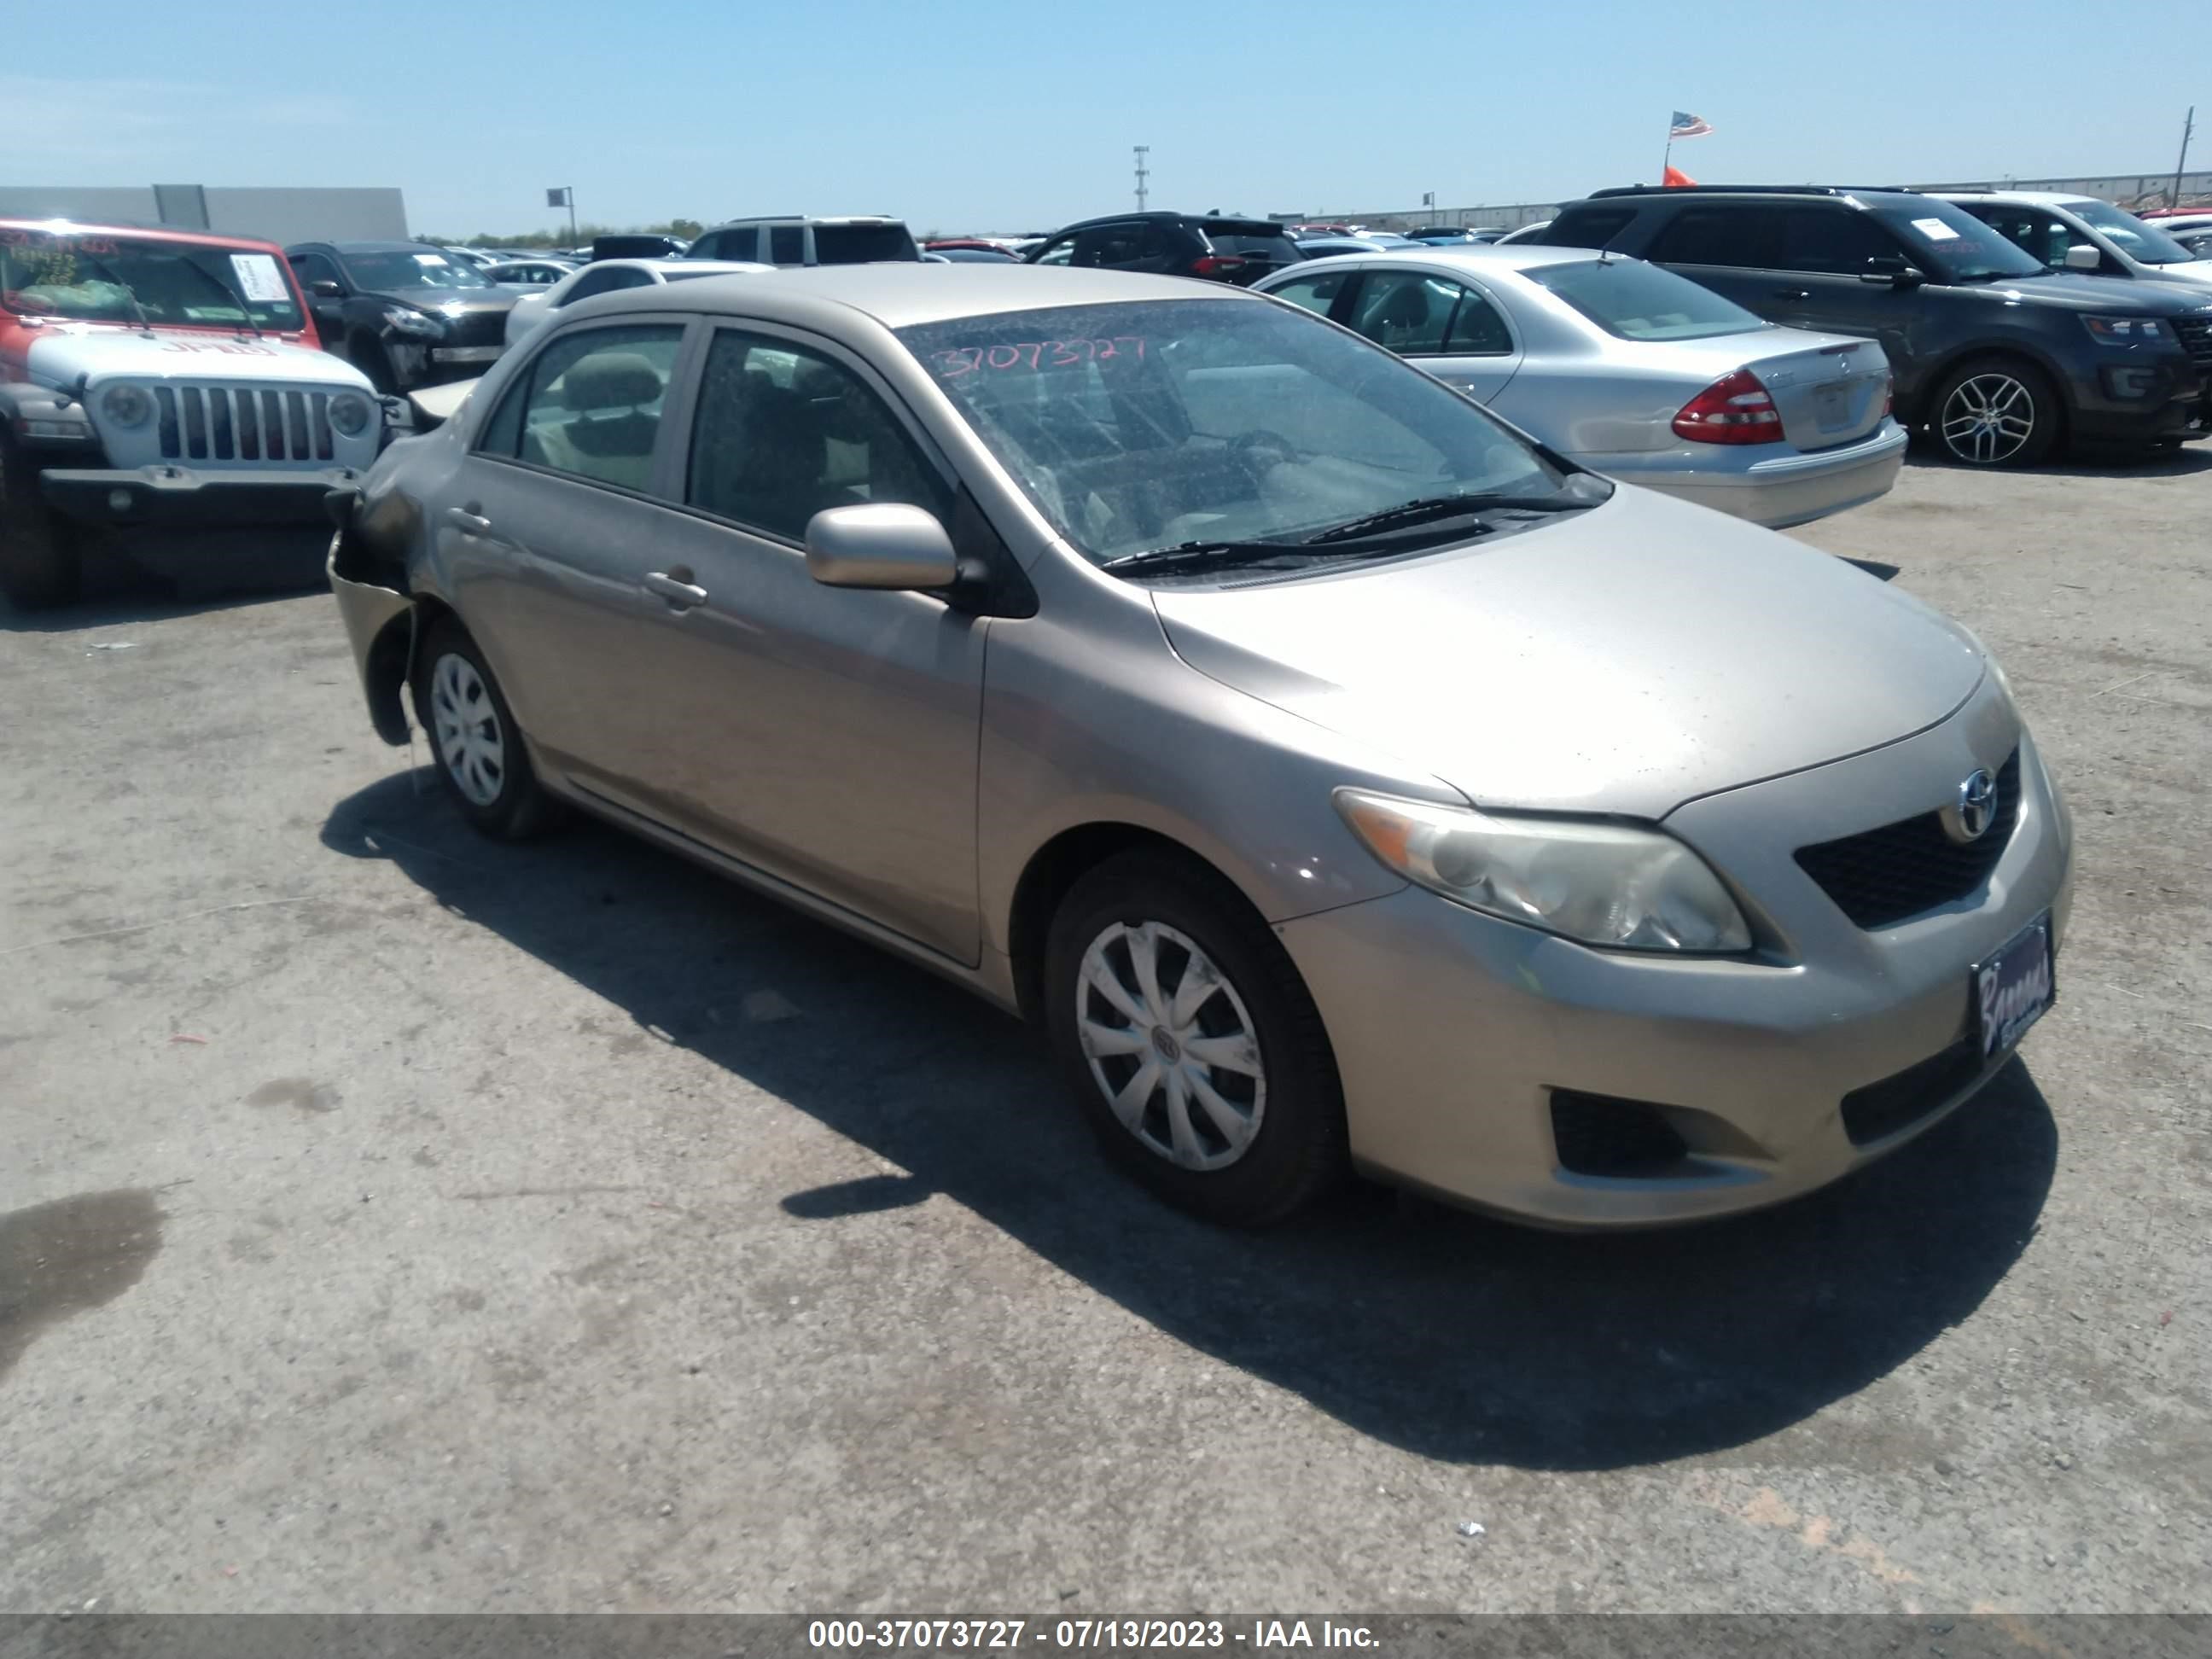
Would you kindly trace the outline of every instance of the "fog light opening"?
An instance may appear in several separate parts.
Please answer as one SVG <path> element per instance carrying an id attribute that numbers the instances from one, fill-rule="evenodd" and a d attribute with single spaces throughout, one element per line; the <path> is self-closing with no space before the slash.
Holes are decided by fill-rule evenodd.
<path id="1" fill-rule="evenodd" d="M 107 504 L 112 514 L 122 514 L 129 513 L 134 506 L 134 496 L 127 489 L 118 488 L 111 490 L 107 497 Z"/>
<path id="2" fill-rule="evenodd" d="M 1684 1174 L 1689 1146 L 1658 1106 L 1648 1103 L 1554 1089 L 1550 1095 L 1552 1125 L 1559 1165 L 1571 1174 L 1615 1178 L 1660 1178 Z"/>

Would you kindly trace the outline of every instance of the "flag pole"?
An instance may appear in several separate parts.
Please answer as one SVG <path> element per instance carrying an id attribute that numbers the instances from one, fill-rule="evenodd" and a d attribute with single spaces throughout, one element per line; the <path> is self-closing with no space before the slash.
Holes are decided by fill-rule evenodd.
<path id="1" fill-rule="evenodd" d="M 1673 139 L 1674 122 L 1670 113 L 1666 145 L 1662 155 L 1662 171 L 1660 183 L 1664 185 L 1667 170 L 1671 165 L 1671 146 Z"/>

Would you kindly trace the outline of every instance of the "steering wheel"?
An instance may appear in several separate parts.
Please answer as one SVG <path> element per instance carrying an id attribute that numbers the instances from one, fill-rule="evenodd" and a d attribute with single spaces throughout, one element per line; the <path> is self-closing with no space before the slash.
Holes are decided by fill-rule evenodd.
<path id="1" fill-rule="evenodd" d="M 1287 464 L 1296 459 L 1297 452 L 1290 441 L 1270 428 L 1255 428 L 1241 434 L 1230 441 L 1230 454 L 1258 482 L 1273 466 Z"/>

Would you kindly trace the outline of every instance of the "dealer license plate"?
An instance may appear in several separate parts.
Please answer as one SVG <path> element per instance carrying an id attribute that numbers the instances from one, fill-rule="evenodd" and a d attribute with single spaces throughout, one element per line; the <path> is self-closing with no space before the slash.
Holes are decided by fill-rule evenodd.
<path id="1" fill-rule="evenodd" d="M 494 362 L 502 355 L 503 348 L 496 345 L 487 346 L 452 348 L 434 348 L 431 356 L 435 362 L 450 363 L 472 363 Z"/>
<path id="2" fill-rule="evenodd" d="M 1982 1053 L 1985 1059 L 2009 1050 L 2051 1005 L 2054 995 L 2053 964 L 2048 913 L 2034 921 L 1990 957 L 1972 969 L 1971 987 Z"/>

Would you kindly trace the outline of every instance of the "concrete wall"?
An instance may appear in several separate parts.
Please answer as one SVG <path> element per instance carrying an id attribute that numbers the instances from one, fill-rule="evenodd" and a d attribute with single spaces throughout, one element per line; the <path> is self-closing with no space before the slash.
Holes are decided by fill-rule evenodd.
<path id="1" fill-rule="evenodd" d="M 280 243 L 320 239 L 405 240 L 409 234 L 402 191 L 395 188 L 274 188 L 175 185 L 138 187 L 58 187 L 0 185 L 0 216 L 161 223 L 257 237 Z"/>
<path id="2" fill-rule="evenodd" d="M 2164 173 L 2048 179 L 1993 177 L 1972 180 L 1920 184 L 1911 187 L 1930 191 L 1990 188 L 2091 195 L 2132 210 L 2170 206 L 2174 177 L 2170 168 Z M 1493 226 L 1511 228 L 1554 217 L 1559 204 L 1521 203 L 1450 209 L 1411 209 L 1297 215 L 1304 221 L 1356 224 L 1380 229 L 1406 229 L 1425 225 Z M 2212 204 L 2212 171 L 2191 171 L 2182 176 L 2181 204 Z"/>

